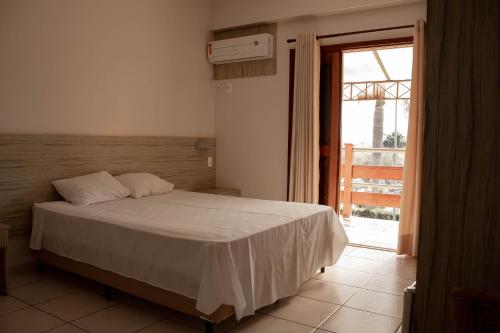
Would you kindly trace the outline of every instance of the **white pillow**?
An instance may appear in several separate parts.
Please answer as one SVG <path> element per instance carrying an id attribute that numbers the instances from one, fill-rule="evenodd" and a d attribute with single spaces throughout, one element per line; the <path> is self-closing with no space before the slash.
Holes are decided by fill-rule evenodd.
<path id="1" fill-rule="evenodd" d="M 162 194 L 170 192 L 174 189 L 174 184 L 168 182 L 162 179 L 155 175 L 148 173 L 128 173 L 115 177 L 118 181 L 130 190 L 130 195 L 134 198 L 140 198 L 146 196 Z"/>
<path id="2" fill-rule="evenodd" d="M 123 198 L 129 196 L 131 192 L 106 171 L 102 171 L 96 173 L 65 179 L 58 180 L 51 182 L 61 196 L 73 204 L 80 206 L 86 206 L 91 204 Z"/>

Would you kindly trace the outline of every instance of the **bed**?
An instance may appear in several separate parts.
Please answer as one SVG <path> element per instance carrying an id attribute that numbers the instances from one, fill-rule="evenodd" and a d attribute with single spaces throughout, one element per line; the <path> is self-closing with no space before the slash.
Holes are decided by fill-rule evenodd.
<path id="1" fill-rule="evenodd" d="M 111 286 L 214 323 L 219 322 L 234 314 L 238 320 L 279 299 L 296 294 L 300 285 L 323 267 L 334 264 L 347 244 L 347 237 L 334 211 L 326 206 L 232 197 L 177 190 L 168 193 L 137 199 L 128 198 L 82 207 L 61 201 L 38 203 L 33 206 L 33 222 L 30 247 L 35 257 L 48 263 L 90 278 Z"/>

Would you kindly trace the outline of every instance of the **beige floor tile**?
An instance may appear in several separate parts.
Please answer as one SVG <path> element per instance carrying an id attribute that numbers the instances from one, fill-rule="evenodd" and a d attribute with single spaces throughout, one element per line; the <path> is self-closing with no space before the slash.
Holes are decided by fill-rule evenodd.
<path id="1" fill-rule="evenodd" d="M 316 279 L 334 282 L 336 283 L 358 287 L 363 286 L 370 278 L 372 274 L 370 273 L 348 269 L 347 268 L 331 266 L 333 267 L 327 267 L 327 268 L 325 273 L 319 274 L 314 277 Z"/>
<path id="2" fill-rule="evenodd" d="M 395 276 L 406 279 L 413 280 L 413 282 L 416 278 L 416 265 L 412 264 L 401 264 L 396 261 L 388 261 L 381 264 L 374 272 L 381 275 Z"/>
<path id="3" fill-rule="evenodd" d="M 134 332 L 152 324 L 160 320 L 161 317 L 131 306 L 123 304 L 119 304 L 107 309 L 98 312 L 74 321 L 73 324 L 85 330 L 95 333 L 111 333 L 115 332 L 120 333 Z"/>
<path id="4" fill-rule="evenodd" d="M 398 318 L 402 318 L 403 302 L 403 298 L 396 295 L 363 289 L 358 292 L 346 302 L 345 306 L 367 311 L 373 312 L 384 315 Z"/>
<path id="5" fill-rule="evenodd" d="M 46 332 L 49 333 L 85 333 L 85 331 L 81 329 L 71 325 L 72 324 L 66 324 L 55 328 L 48 331 Z"/>
<path id="6" fill-rule="evenodd" d="M 392 261 L 396 262 L 400 264 L 407 265 L 411 266 L 416 267 L 417 263 L 417 259 L 408 255 L 397 255 L 392 258 Z"/>
<path id="7" fill-rule="evenodd" d="M 163 308 L 165 309 L 161 312 L 161 316 L 165 318 L 182 326 L 187 327 L 196 332 L 204 331 L 204 322 L 199 318 L 193 317 L 167 308 Z M 226 333 L 232 330 L 236 326 L 240 323 L 233 316 L 217 324 L 214 325 L 214 333 Z M 158 312 L 154 311 L 152 313 L 158 314 Z M 246 317 L 241 320 L 249 319 Z"/>
<path id="8" fill-rule="evenodd" d="M 149 313 L 155 314 L 160 317 L 163 317 L 177 323 L 190 328 L 198 332 L 204 330 L 204 324 L 201 319 L 179 312 L 131 295 L 117 291 L 112 295 L 118 302 L 127 304 L 145 311 Z M 225 320 L 221 323 L 214 325 L 214 329 L 215 333 L 225 333 L 229 331 L 238 324 L 234 316 Z"/>
<path id="9" fill-rule="evenodd" d="M 77 291 L 78 289 L 70 284 L 54 279 L 50 278 L 44 280 L 26 285 L 9 291 L 9 294 L 29 304 L 36 304 L 47 300 L 53 298 L 57 297 L 73 292 Z"/>
<path id="10" fill-rule="evenodd" d="M 350 242 L 354 244 L 360 244 L 376 246 L 392 249 L 395 249 L 397 245 L 397 231 L 400 224 L 396 221 L 383 220 L 368 218 L 364 218 L 352 216 L 351 218 L 347 219 L 341 218 L 341 222 L 345 229 Z"/>
<path id="11" fill-rule="evenodd" d="M 363 245 L 374 247 L 387 249 L 391 249 L 395 250 L 397 247 L 397 241 L 376 240 L 376 237 L 371 237 L 375 239 L 370 239 L 363 243 Z M 394 235 L 394 240 L 397 236 L 398 235 Z M 386 239 L 385 237 L 388 235 L 384 235 L 384 239 Z"/>
<path id="12" fill-rule="evenodd" d="M 204 330 L 204 324 L 203 320 L 171 309 L 165 308 L 165 310 L 161 312 L 154 312 L 156 311 L 150 312 L 155 314 L 160 315 L 165 318 L 176 322 L 188 327 L 192 328 L 196 330 Z M 227 331 L 229 328 L 221 329 L 221 333 Z"/>
<path id="13" fill-rule="evenodd" d="M 0 315 L 3 315 L 23 308 L 28 307 L 28 305 L 13 298 L 9 296 L 0 296 Z"/>
<path id="14" fill-rule="evenodd" d="M 379 268 L 381 262 L 379 261 L 368 259 L 350 256 L 342 256 L 335 265 L 334 267 L 339 267 L 351 269 L 371 273 Z"/>
<path id="15" fill-rule="evenodd" d="M 164 307 L 160 305 L 135 296 L 122 292 L 118 291 L 114 291 L 113 296 L 119 303 L 123 303 L 140 309 L 146 312 L 154 314 L 160 317 L 166 318 L 197 330 L 202 330 L 204 325 L 202 320 L 174 310 Z"/>
<path id="16" fill-rule="evenodd" d="M 22 273 L 21 273 L 9 276 L 9 290 L 23 286 L 31 283 L 38 282 L 47 278 L 47 275 L 43 274 L 40 274 L 36 271 L 30 271 Z"/>
<path id="17" fill-rule="evenodd" d="M 156 323 L 143 329 L 138 331 L 138 333 L 164 333 L 168 332 L 185 333 L 200 333 L 200 331 L 180 324 L 170 320 L 166 319 L 158 323 Z"/>
<path id="18" fill-rule="evenodd" d="M 310 333 L 314 331 L 314 328 L 308 326 L 277 318 L 271 316 L 263 315 L 256 314 L 247 320 L 243 321 L 240 325 L 236 326 L 233 330 L 229 331 L 232 333 L 278 333 Z"/>
<path id="19" fill-rule="evenodd" d="M 356 244 L 361 245 L 367 242 L 368 241 L 367 236 L 367 235 L 363 233 L 359 233 L 355 232 L 355 230 L 346 228 L 346 230 L 345 230 L 348 237 L 349 244 Z"/>
<path id="20" fill-rule="evenodd" d="M 303 297 L 296 296 L 283 299 L 276 303 L 261 310 L 272 316 L 300 323 L 305 325 L 317 327 L 339 308 L 338 305 Z"/>
<path id="21" fill-rule="evenodd" d="M 358 247 L 348 246 L 346 246 L 342 254 L 343 255 L 350 255 L 354 250 L 358 249 Z"/>
<path id="22" fill-rule="evenodd" d="M 240 319 L 239 323 L 234 316 L 231 317 L 218 324 L 214 325 L 214 329 L 215 333 L 225 333 L 229 332 L 235 327 L 242 322 L 241 321 Z M 245 318 L 241 319 L 244 320 Z"/>
<path id="23" fill-rule="evenodd" d="M 361 257 L 361 258 L 377 260 L 385 261 L 395 257 L 395 253 L 390 251 L 386 251 L 378 250 L 363 248 L 358 248 L 350 253 L 350 256 L 357 257 Z"/>
<path id="24" fill-rule="evenodd" d="M 394 333 L 401 321 L 397 319 L 377 314 L 359 310 L 343 307 L 342 307 L 321 326 L 321 328 L 332 332 L 341 333 Z"/>
<path id="25" fill-rule="evenodd" d="M 32 307 L 29 307 L 24 309 L 10 313 L 0 317 L 0 332 L 5 333 L 29 333 L 42 332 L 61 325 L 65 323 L 58 319 Z"/>
<path id="26" fill-rule="evenodd" d="M 363 287 L 365 289 L 375 290 L 398 295 L 403 295 L 405 288 L 411 285 L 413 281 L 408 279 L 405 279 L 393 276 L 387 276 L 376 274 L 374 274 Z"/>
<path id="27" fill-rule="evenodd" d="M 340 305 L 344 304 L 355 292 L 360 289 L 354 287 L 337 284 L 332 282 L 316 280 L 317 279 L 311 279 L 302 286 L 299 291 L 299 295 L 302 296 L 335 304 Z"/>
<path id="28" fill-rule="evenodd" d="M 101 310 L 114 305 L 116 303 L 112 301 L 106 301 L 102 295 L 86 291 L 77 292 L 65 295 L 46 301 L 36 305 L 39 308 L 65 321 L 72 321 L 79 318 Z"/>

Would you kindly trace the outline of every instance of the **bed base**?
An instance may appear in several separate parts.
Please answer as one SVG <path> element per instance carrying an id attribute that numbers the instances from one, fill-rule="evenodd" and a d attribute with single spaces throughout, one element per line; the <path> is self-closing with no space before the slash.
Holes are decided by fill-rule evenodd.
<path id="1" fill-rule="evenodd" d="M 111 292 L 112 288 L 119 290 L 189 315 L 200 318 L 204 321 L 205 333 L 214 333 L 214 324 L 217 324 L 234 315 L 234 306 L 222 305 L 212 314 L 204 314 L 196 309 L 196 300 L 162 289 L 134 279 L 128 278 L 106 270 L 101 269 L 91 265 L 60 256 L 47 250 L 41 250 L 31 250 L 32 255 L 38 260 L 38 266 L 39 270 L 43 270 L 43 263 L 51 265 L 100 283 L 104 285 L 104 294 L 107 300 L 111 300 Z"/>
<path id="2" fill-rule="evenodd" d="M 110 271 L 104 270 L 88 264 L 60 256 L 52 252 L 43 250 L 30 250 L 33 256 L 37 261 L 39 271 L 44 272 L 44 263 L 50 265 L 54 266 L 100 283 L 104 285 L 104 298 L 109 301 L 112 299 L 112 288 L 122 291 L 158 304 L 177 311 L 202 319 L 204 323 L 205 333 L 214 333 L 214 324 L 217 324 L 234 315 L 234 307 L 227 305 L 221 305 L 216 311 L 209 315 L 202 313 L 196 309 L 196 300 L 159 288 L 137 280 L 125 277 Z M 325 267 L 320 268 L 321 273 L 325 273 Z"/>

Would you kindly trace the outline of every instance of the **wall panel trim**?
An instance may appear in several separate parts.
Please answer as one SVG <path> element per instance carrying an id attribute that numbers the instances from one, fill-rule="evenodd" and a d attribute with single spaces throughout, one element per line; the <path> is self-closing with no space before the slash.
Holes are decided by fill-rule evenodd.
<path id="1" fill-rule="evenodd" d="M 115 175 L 130 172 L 147 172 L 155 174 L 175 184 L 175 189 L 193 190 L 215 186 L 215 167 L 209 168 L 207 164 L 208 155 L 215 158 L 215 138 L 203 138 L 209 148 L 201 150 L 196 150 L 196 141 L 201 138 L 189 137 L 120 136 L 33 135 L 0 134 L 0 221 L 11 226 L 10 232 L 15 235 L 29 232 L 31 228 L 31 208 L 33 203 L 58 200 L 62 200 L 51 185 L 52 180 L 77 176 L 99 171 L 106 170 Z"/>

